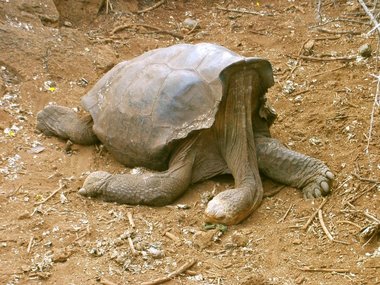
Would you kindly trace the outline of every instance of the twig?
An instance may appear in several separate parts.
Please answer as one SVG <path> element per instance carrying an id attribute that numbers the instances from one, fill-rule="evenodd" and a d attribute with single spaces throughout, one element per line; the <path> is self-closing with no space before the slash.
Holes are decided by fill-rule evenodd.
<path id="1" fill-rule="evenodd" d="M 31 249 L 33 244 L 34 238 L 35 237 L 31 236 L 27 249 L 27 253 L 30 253 Z"/>
<path id="2" fill-rule="evenodd" d="M 343 57 L 335 57 L 323 58 L 319 57 L 305 56 L 301 55 L 300 58 L 308 60 L 317 61 L 351 61 L 356 59 L 356 57 L 355 56 Z"/>
<path id="3" fill-rule="evenodd" d="M 341 36 L 333 36 L 331 37 L 319 37 L 312 39 L 316 41 L 332 40 L 337 40 L 341 38 Z"/>
<path id="4" fill-rule="evenodd" d="M 7 198 L 11 198 L 9 197 L 16 195 L 22 187 L 24 185 L 19 185 L 15 190 L 7 195 Z"/>
<path id="5" fill-rule="evenodd" d="M 375 77 L 377 80 L 377 85 L 376 92 L 372 108 L 370 119 L 370 125 L 368 133 L 367 145 L 365 149 L 365 153 L 368 154 L 369 152 L 369 147 L 372 135 L 373 126 L 376 107 L 379 107 L 380 103 L 378 97 L 379 97 L 380 89 L 380 75 L 375 75 L 371 74 L 371 76 Z"/>
<path id="6" fill-rule="evenodd" d="M 340 66 L 340 67 L 325 71 L 312 75 L 311 77 L 315 77 L 326 74 L 327 73 L 334 72 L 336 71 L 347 67 L 347 65 L 342 65 L 344 66 Z"/>
<path id="7" fill-rule="evenodd" d="M 316 17 L 319 23 L 320 22 L 321 22 L 322 17 L 321 16 L 321 10 L 322 4 L 322 0 L 318 0 L 316 13 Z"/>
<path id="8" fill-rule="evenodd" d="M 101 277 L 98 281 L 100 284 L 105 285 L 118 285 L 118 284 L 111 281 L 103 277 Z"/>
<path id="9" fill-rule="evenodd" d="M 240 8 L 236 9 L 226 8 L 220 6 L 216 6 L 216 9 L 219 10 L 230 12 L 238 13 L 249 14 L 263 16 L 273 16 L 273 14 L 264 12 L 260 12 L 254 11 L 249 10 Z"/>
<path id="10" fill-rule="evenodd" d="M 297 92 L 290 94 L 294 97 L 298 97 L 296 96 L 306 93 L 310 91 L 310 89 L 305 89 L 307 90 L 302 90 L 298 92 Z"/>
<path id="11" fill-rule="evenodd" d="M 348 31 L 334 31 L 322 28 L 317 28 L 317 31 L 330 34 L 341 34 L 339 35 L 343 34 L 358 35 L 362 34 L 362 32 Z"/>
<path id="12" fill-rule="evenodd" d="M 78 236 L 77 235 L 76 239 L 73 241 L 76 242 L 87 235 L 88 233 L 88 231 L 85 231 L 85 232 Z"/>
<path id="13" fill-rule="evenodd" d="M 371 191 L 378 186 L 377 185 L 376 183 L 375 185 L 374 185 L 368 189 L 367 189 L 355 196 L 348 200 L 348 202 L 352 203 L 365 194 Z"/>
<path id="14" fill-rule="evenodd" d="M 154 280 L 141 283 L 141 285 L 152 285 L 161 284 L 172 279 L 172 278 L 177 276 L 183 273 L 188 269 L 192 267 L 196 262 L 196 260 L 192 260 L 188 262 L 187 262 L 176 270 L 170 273 L 165 277 L 159 278 Z"/>
<path id="15" fill-rule="evenodd" d="M 282 217 L 276 222 L 278 223 L 283 222 L 286 218 L 292 208 L 293 208 L 294 204 L 291 204 L 290 206 L 283 216 L 284 217 Z"/>
<path id="16" fill-rule="evenodd" d="M 132 214 L 131 212 L 127 212 L 127 216 L 130 224 L 132 228 L 135 228 L 135 225 Z"/>
<path id="17" fill-rule="evenodd" d="M 190 30 L 185 34 L 188 35 L 189 35 L 195 31 L 199 26 L 199 25 L 200 24 L 196 23 L 191 30 Z"/>
<path id="18" fill-rule="evenodd" d="M 180 238 L 179 238 L 173 234 L 167 231 L 164 235 L 173 240 L 177 242 L 180 242 Z"/>
<path id="19" fill-rule="evenodd" d="M 301 61 L 300 60 L 302 53 L 303 50 L 305 45 L 309 40 L 310 39 L 308 39 L 304 41 L 299 50 L 297 58 L 296 63 L 292 69 L 284 80 L 285 81 L 287 81 L 298 67 Z"/>
<path id="20" fill-rule="evenodd" d="M 367 32 L 367 36 L 368 36 L 376 29 L 379 35 L 380 35 L 380 26 L 375 17 L 368 8 L 363 0 L 358 0 L 358 1 L 361 5 L 364 10 L 369 17 L 373 23 L 375 27 L 368 33 Z"/>
<path id="21" fill-rule="evenodd" d="M 112 12 L 113 11 L 112 2 L 111 4 L 110 0 L 102 0 L 100 4 L 98 9 L 98 13 L 100 13 L 100 12 L 105 5 L 106 7 L 106 14 L 109 14 L 109 8 Z"/>
<path id="22" fill-rule="evenodd" d="M 110 4 L 109 0 L 106 0 L 106 14 L 110 13 L 109 12 L 109 4 Z"/>
<path id="23" fill-rule="evenodd" d="M 158 7 L 164 3 L 165 3 L 165 0 L 162 0 L 158 2 L 152 6 L 142 10 L 140 10 L 135 13 L 140 14 L 141 14 L 152 10 Z"/>
<path id="24" fill-rule="evenodd" d="M 362 229 L 363 228 L 359 225 L 353 222 L 344 220 L 340 220 L 338 221 L 337 222 L 337 223 L 341 223 L 348 224 L 352 225 L 358 228 L 358 229 Z"/>
<path id="25" fill-rule="evenodd" d="M 305 267 L 303 268 L 298 268 L 299 270 L 311 272 L 331 272 L 344 273 L 351 272 L 351 270 L 350 269 L 334 268 L 315 268 Z"/>
<path id="26" fill-rule="evenodd" d="M 310 26 L 310 28 L 315 28 L 327 25 L 331 23 L 338 22 L 345 22 L 357 24 L 361 25 L 372 26 L 368 22 L 360 21 L 352 19 L 342 18 L 338 18 L 334 19 L 328 20 L 322 23 L 320 23 L 316 25 Z"/>
<path id="27" fill-rule="evenodd" d="M 318 209 L 318 214 L 319 220 L 323 230 L 327 236 L 332 242 L 333 238 L 331 234 L 328 230 L 323 220 L 322 212 L 321 208 L 319 211 Z"/>
<path id="28" fill-rule="evenodd" d="M 348 242 L 335 239 L 333 239 L 332 242 L 343 244 L 347 245 L 351 244 Z"/>
<path id="29" fill-rule="evenodd" d="M 43 200 L 39 202 L 34 203 L 34 206 L 37 206 L 43 204 L 53 197 L 55 195 L 67 185 L 61 181 L 63 180 L 59 180 L 59 182 L 60 186 L 49 195 L 48 197 Z"/>
<path id="30" fill-rule="evenodd" d="M 316 211 L 311 215 L 309 219 L 306 223 L 302 228 L 306 230 L 310 224 L 316 216 L 317 215 L 319 210 L 322 209 L 322 208 L 325 204 L 327 201 L 327 199 L 324 199 Z"/>
<path id="31" fill-rule="evenodd" d="M 362 177 L 355 173 L 351 173 L 351 175 L 360 180 L 360 181 L 373 183 L 378 184 L 380 184 L 380 181 L 372 179 Z"/>
<path id="32" fill-rule="evenodd" d="M 148 29 L 152 29 L 154 32 L 155 33 L 163 34 L 167 34 L 177 38 L 179 39 L 183 39 L 184 37 L 181 35 L 177 33 L 165 30 L 163 30 L 157 27 L 152 26 L 145 24 L 139 24 L 136 23 L 132 24 L 127 24 L 115 27 L 111 32 L 112 35 L 122 30 L 133 27 L 143 27 Z"/>
<path id="33" fill-rule="evenodd" d="M 128 242 L 131 249 L 133 255 L 137 255 L 137 252 L 134 246 L 132 238 L 129 236 L 128 237 Z"/>
<path id="34" fill-rule="evenodd" d="M 379 223 L 380 225 L 380 220 L 370 214 L 366 212 L 364 212 L 364 215 L 369 218 L 376 222 L 377 223 Z"/>

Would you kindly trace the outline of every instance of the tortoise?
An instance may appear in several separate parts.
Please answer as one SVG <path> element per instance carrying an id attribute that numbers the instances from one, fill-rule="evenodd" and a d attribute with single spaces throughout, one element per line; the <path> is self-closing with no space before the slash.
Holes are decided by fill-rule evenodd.
<path id="1" fill-rule="evenodd" d="M 267 103 L 266 92 L 274 83 L 271 64 L 267 60 L 255 57 L 243 57 L 219 45 L 207 43 L 181 44 L 149 51 L 131 60 L 119 63 L 106 73 L 82 99 L 81 104 L 90 115 L 80 116 L 68 107 L 49 105 L 37 114 L 37 129 L 49 136 L 53 135 L 80 144 L 96 144 L 99 140 L 118 161 L 129 167 L 144 167 L 150 170 L 140 174 L 112 174 L 102 171 L 93 172 L 85 180 L 80 194 L 120 203 L 160 206 L 172 203 L 192 184 L 222 174 L 229 173 L 233 175 L 235 186 L 216 195 L 208 204 L 205 211 L 205 220 L 213 223 L 237 224 L 250 215 L 260 204 L 263 198 L 263 189 L 260 173 L 280 183 L 302 189 L 306 198 L 320 197 L 329 194 L 334 176 L 331 170 L 320 160 L 292 151 L 271 136 L 269 129 L 276 117 L 275 110 Z"/>

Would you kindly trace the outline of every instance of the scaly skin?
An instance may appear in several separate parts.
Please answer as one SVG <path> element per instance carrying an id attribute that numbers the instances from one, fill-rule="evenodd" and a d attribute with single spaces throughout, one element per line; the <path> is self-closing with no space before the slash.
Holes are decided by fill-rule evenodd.
<path id="1" fill-rule="evenodd" d="M 98 197 L 106 201 L 137 205 L 163 206 L 171 203 L 184 193 L 188 188 L 191 182 L 192 170 L 194 164 L 195 150 L 193 146 L 196 142 L 199 136 L 194 134 L 185 139 L 178 147 L 174 154 L 167 171 L 159 172 L 148 172 L 140 174 L 120 174 L 112 175 L 103 171 L 92 172 L 86 179 L 82 188 L 79 190 L 79 194 L 91 197 Z"/>
<path id="2" fill-rule="evenodd" d="M 305 198 L 307 199 L 319 197 L 327 195 L 330 191 L 334 176 L 330 169 L 321 161 L 316 159 L 288 149 L 277 140 L 269 137 L 256 137 L 255 139 L 259 168 L 262 173 L 277 182 L 297 188 L 302 189 Z"/>

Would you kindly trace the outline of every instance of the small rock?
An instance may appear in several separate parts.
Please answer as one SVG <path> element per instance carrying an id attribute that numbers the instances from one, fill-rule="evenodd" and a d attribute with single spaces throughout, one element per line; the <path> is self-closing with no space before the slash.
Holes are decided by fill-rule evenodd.
<path id="1" fill-rule="evenodd" d="M 152 246 L 148 248 L 147 252 L 154 258 L 159 259 L 157 258 L 162 258 L 163 256 L 163 252 L 159 249 L 155 248 L 157 247 Z"/>
<path id="2" fill-rule="evenodd" d="M 61 204 L 67 203 L 68 199 L 67 198 L 64 194 L 64 193 L 61 192 L 60 196 L 60 200 Z"/>
<path id="3" fill-rule="evenodd" d="M 284 85 L 282 91 L 285 94 L 290 94 L 294 92 L 296 88 L 296 86 L 297 84 L 290 80 L 287 80 Z"/>
<path id="4" fill-rule="evenodd" d="M 234 232 L 231 237 L 231 241 L 235 244 L 240 247 L 242 247 L 246 246 L 249 240 L 247 236 L 242 234 L 243 233 L 235 232 Z"/>
<path id="5" fill-rule="evenodd" d="M 313 50 L 315 43 L 315 41 L 311 39 L 307 41 L 303 47 L 304 51 L 304 55 L 309 55 L 313 54 Z"/>
<path id="6" fill-rule="evenodd" d="M 369 44 L 365 44 L 361 46 L 358 51 L 359 55 L 365 58 L 366 58 L 370 57 L 372 53 L 372 49 L 370 45 Z"/>
<path id="7" fill-rule="evenodd" d="M 23 265 L 22 264 L 21 269 L 23 272 L 27 272 L 31 270 L 30 266 L 28 265 Z"/>
<path id="8" fill-rule="evenodd" d="M 88 84 L 89 83 L 88 80 L 82 77 L 83 78 L 81 78 L 77 81 L 77 85 L 82 87 L 86 87 Z"/>
<path id="9" fill-rule="evenodd" d="M 275 284 L 273 283 L 269 283 L 265 280 L 263 276 L 259 275 L 256 276 L 254 275 L 250 276 L 248 276 L 242 279 L 242 280 L 240 284 L 243 285 L 264 285 Z M 253 274 L 252 272 L 251 274 Z"/>
<path id="10" fill-rule="evenodd" d="M 322 140 L 320 138 L 316 137 L 312 137 L 309 139 L 309 143 L 316 146 L 318 145 L 322 145 Z"/>
<path id="11" fill-rule="evenodd" d="M 303 99 L 301 95 L 297 95 L 294 99 L 294 102 L 297 103 L 302 103 L 302 99 Z"/>
<path id="12" fill-rule="evenodd" d="M 304 276 L 300 276 L 296 278 L 295 281 L 296 284 L 301 284 L 305 281 L 305 277 Z"/>
<path id="13" fill-rule="evenodd" d="M 192 29 L 193 29 L 198 26 L 198 21 L 195 20 L 190 18 L 186 18 L 183 22 L 183 26 L 186 28 L 191 30 Z"/>
<path id="14" fill-rule="evenodd" d="M 46 80 L 48 81 L 45 81 L 43 86 L 46 91 L 48 91 L 52 92 L 56 91 L 57 85 L 54 81 L 50 80 Z"/>
<path id="15" fill-rule="evenodd" d="M 31 216 L 29 212 L 28 211 L 24 211 L 23 213 L 18 216 L 18 220 L 20 220 L 29 219 Z"/>
<path id="16" fill-rule="evenodd" d="M 64 21 L 63 25 L 67 27 L 72 27 L 73 26 L 71 22 L 69 21 Z"/>
<path id="17" fill-rule="evenodd" d="M 65 152 L 68 154 L 72 152 L 72 148 L 73 144 L 70 140 L 67 140 L 65 147 Z"/>
<path id="18" fill-rule="evenodd" d="M 197 232 L 193 237 L 193 243 L 195 247 L 200 249 L 201 250 L 202 250 L 212 245 L 214 236 L 218 231 L 215 228 L 214 230 L 210 230 L 205 232 Z"/>
<path id="19" fill-rule="evenodd" d="M 74 253 L 74 250 L 67 248 L 63 248 L 65 249 L 59 249 L 55 252 L 54 253 L 53 258 L 53 262 L 57 263 L 61 263 L 66 262 L 69 257 Z"/>
<path id="20" fill-rule="evenodd" d="M 176 207 L 178 209 L 186 210 L 191 208 L 189 205 L 185 204 L 177 204 Z"/>
<path id="21" fill-rule="evenodd" d="M 28 149 L 28 153 L 34 154 L 38 154 L 44 151 L 45 149 L 46 148 L 40 145 L 33 147 L 29 150 Z"/>
<path id="22" fill-rule="evenodd" d="M 302 240 L 300 239 L 295 239 L 294 241 L 293 239 L 293 244 L 296 245 L 298 245 L 302 243 Z"/>

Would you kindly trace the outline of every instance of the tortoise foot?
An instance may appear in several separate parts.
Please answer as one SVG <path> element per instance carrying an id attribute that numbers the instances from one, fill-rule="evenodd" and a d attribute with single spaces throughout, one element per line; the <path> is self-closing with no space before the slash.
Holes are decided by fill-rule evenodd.
<path id="1" fill-rule="evenodd" d="M 307 183 L 303 186 L 302 190 L 305 199 L 311 199 L 320 197 L 328 195 L 331 191 L 332 183 L 333 183 L 334 175 L 326 165 L 322 164 L 317 170 L 310 174 L 310 178 L 307 179 Z"/>

